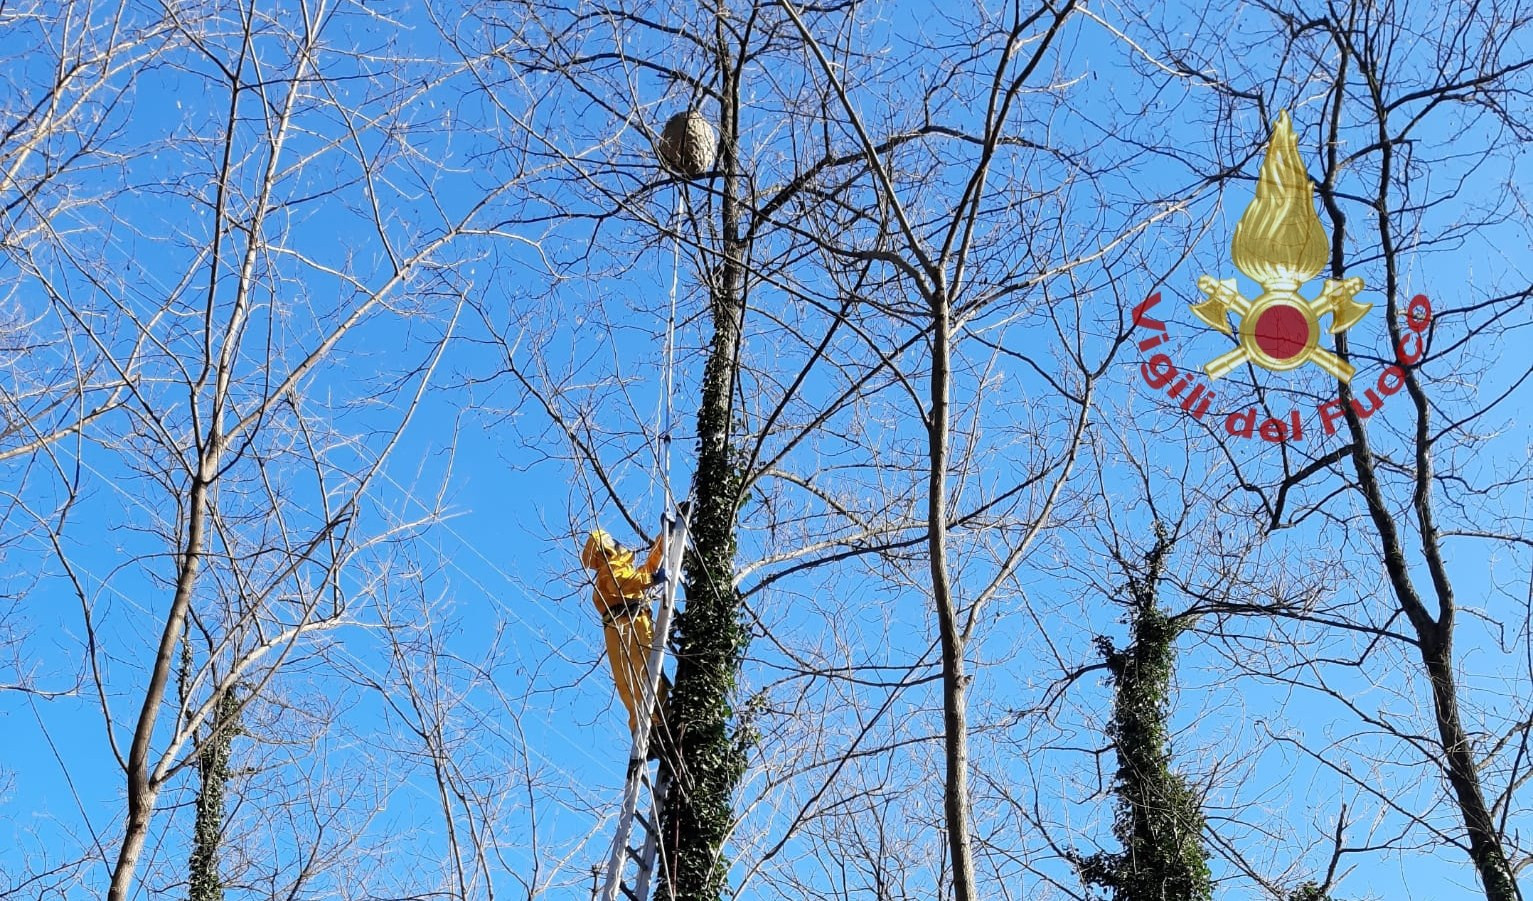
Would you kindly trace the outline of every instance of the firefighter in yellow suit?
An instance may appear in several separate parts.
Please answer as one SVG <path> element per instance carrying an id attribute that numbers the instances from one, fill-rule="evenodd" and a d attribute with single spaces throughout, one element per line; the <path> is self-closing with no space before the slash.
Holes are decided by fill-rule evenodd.
<path id="1" fill-rule="evenodd" d="M 605 531 L 598 529 L 590 533 L 581 552 L 581 565 L 595 573 L 594 601 L 603 622 L 607 652 L 617 690 L 628 712 L 631 733 L 637 731 L 638 719 L 637 708 L 645 682 L 648 656 L 654 642 L 650 605 L 643 594 L 648 587 L 665 581 L 666 575 L 662 563 L 664 548 L 658 538 L 641 566 L 634 566 L 634 552 L 623 548 Z M 663 674 L 652 721 L 656 740 L 669 682 Z M 651 741 L 652 757 L 659 742 Z"/>

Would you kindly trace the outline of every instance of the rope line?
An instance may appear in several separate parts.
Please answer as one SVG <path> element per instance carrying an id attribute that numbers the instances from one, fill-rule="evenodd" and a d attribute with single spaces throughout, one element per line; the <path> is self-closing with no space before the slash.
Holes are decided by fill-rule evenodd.
<path id="1" fill-rule="evenodd" d="M 670 480 L 673 415 L 674 370 L 676 351 L 676 312 L 678 307 L 680 250 L 679 232 L 685 200 L 685 187 L 679 189 L 672 217 L 672 269 L 669 290 L 669 304 L 663 348 L 663 381 L 658 406 L 655 450 L 664 514 L 661 529 L 662 564 L 667 574 L 654 627 L 655 644 L 649 649 L 637 726 L 631 751 L 617 826 L 600 895 L 602 901 L 615 901 L 620 891 L 639 901 L 646 901 L 656 860 L 664 867 L 664 854 L 659 851 L 660 818 L 668 781 L 663 762 L 659 780 L 649 779 L 647 755 L 659 689 L 664 677 L 664 660 L 680 571 L 680 559 L 671 546 L 676 525 L 685 536 L 686 522 L 676 523 L 673 512 L 676 508 Z M 623 889 L 623 877 L 630 855 L 629 843 L 641 793 L 648 789 L 649 813 L 645 826 L 646 838 L 636 859 L 639 869 L 636 885 L 630 890 Z M 667 747 L 674 748 L 676 742 L 666 735 Z M 661 728 L 669 731 L 669 724 L 662 719 Z"/>

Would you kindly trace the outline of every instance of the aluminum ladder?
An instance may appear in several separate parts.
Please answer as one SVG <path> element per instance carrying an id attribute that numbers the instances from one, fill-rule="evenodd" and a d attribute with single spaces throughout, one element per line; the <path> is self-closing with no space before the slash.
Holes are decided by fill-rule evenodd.
<path id="1" fill-rule="evenodd" d="M 682 505 L 680 522 L 668 514 L 664 527 L 662 561 L 669 578 L 664 584 L 654 627 L 655 643 L 648 656 L 637 730 L 633 738 L 618 821 L 599 895 L 592 895 L 602 901 L 618 901 L 619 894 L 631 901 L 647 901 L 658 855 L 660 821 L 672 780 L 668 766 L 662 761 L 656 767 L 657 775 L 651 775 L 648 757 L 654 708 L 662 678 L 667 639 L 674 610 L 683 552 L 687 543 L 686 507 Z M 647 787 L 653 802 L 647 815 L 639 813 L 639 802 Z M 636 822 L 644 832 L 644 841 L 636 848 L 630 846 Z M 636 865 L 632 879 L 624 878 L 630 862 Z"/>

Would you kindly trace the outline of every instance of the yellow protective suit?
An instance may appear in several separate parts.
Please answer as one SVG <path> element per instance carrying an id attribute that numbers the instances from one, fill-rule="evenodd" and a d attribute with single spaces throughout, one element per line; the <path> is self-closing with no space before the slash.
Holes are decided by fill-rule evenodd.
<path id="1" fill-rule="evenodd" d="M 618 693 L 628 711 L 630 732 L 637 732 L 637 708 L 645 680 L 648 657 L 654 638 L 649 602 L 644 597 L 644 590 L 654 583 L 654 574 L 662 561 L 663 547 L 657 540 L 642 565 L 634 567 L 634 552 L 619 547 L 607 532 L 598 529 L 590 533 L 581 553 L 581 564 L 595 573 L 594 602 L 602 618 L 608 657 Z M 663 676 L 652 721 L 652 728 L 658 728 L 670 681 Z"/>

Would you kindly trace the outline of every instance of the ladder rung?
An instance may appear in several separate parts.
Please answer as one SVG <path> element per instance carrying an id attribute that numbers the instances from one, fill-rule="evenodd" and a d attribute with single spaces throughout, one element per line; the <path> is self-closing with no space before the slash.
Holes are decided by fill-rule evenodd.
<path id="1" fill-rule="evenodd" d="M 638 759 L 635 748 L 628 761 L 621 812 L 608 861 L 606 881 L 601 888 L 601 901 L 617 901 L 618 893 L 629 901 L 648 901 L 651 878 L 654 874 L 659 842 L 659 828 L 672 775 L 663 762 L 652 776 L 647 759 Z M 675 597 L 674 582 L 669 583 L 660 603 L 655 632 L 666 636 Z M 668 640 L 651 650 L 646 666 L 646 675 L 652 678 L 662 678 L 655 673 L 657 667 L 662 669 Z M 645 831 L 640 849 L 629 845 L 634 821 Z M 646 813 L 638 809 L 645 787 L 651 790 L 652 803 Z M 623 878 L 631 860 L 637 871 L 632 883 Z M 682 552 L 686 546 L 686 533 L 684 529 L 677 545 Z M 667 566 L 679 568 L 679 560 L 667 562 Z M 652 700 L 648 691 L 644 693 L 645 701 Z"/>

